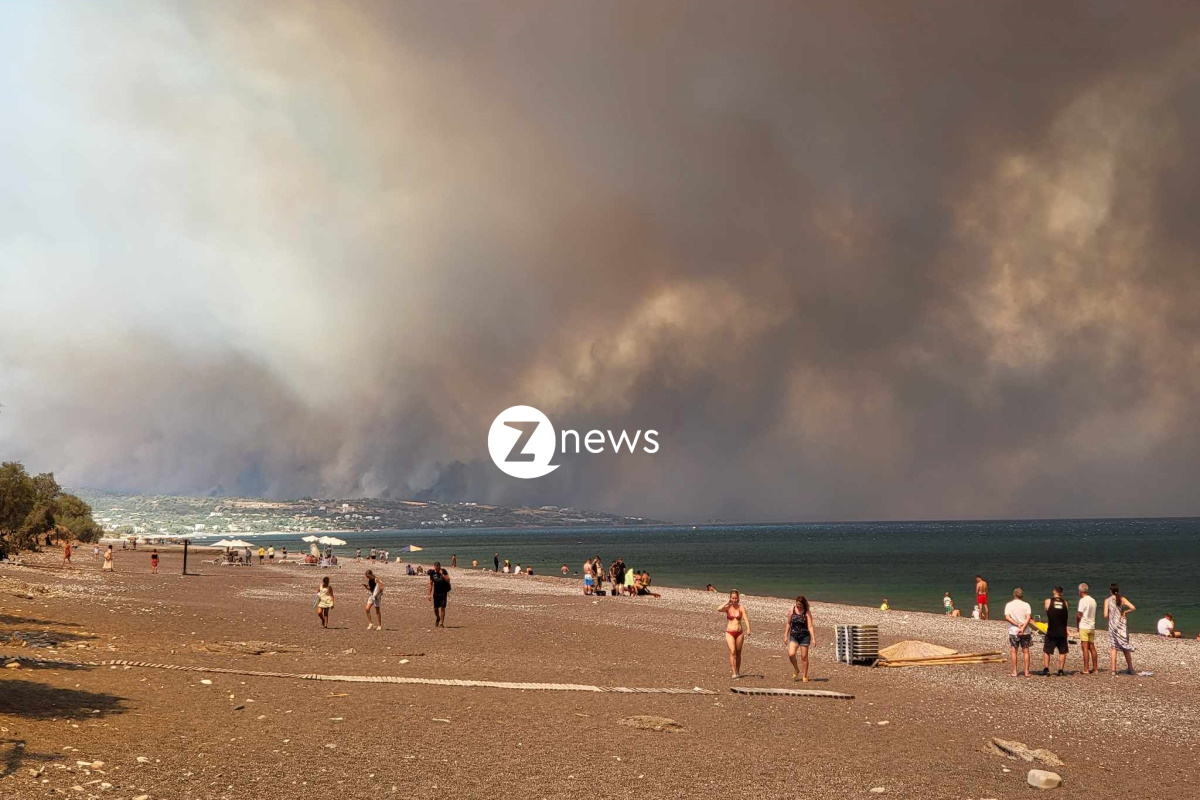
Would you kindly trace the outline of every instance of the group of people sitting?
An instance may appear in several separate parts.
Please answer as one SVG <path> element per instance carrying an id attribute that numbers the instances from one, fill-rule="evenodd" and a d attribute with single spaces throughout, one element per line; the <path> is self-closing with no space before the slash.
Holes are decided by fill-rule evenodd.
<path id="1" fill-rule="evenodd" d="M 651 575 L 646 571 L 639 571 L 625 565 L 623 557 L 617 559 L 605 570 L 603 563 L 598 555 L 583 562 L 582 570 L 584 577 L 584 595 L 603 596 L 608 593 L 615 595 L 624 594 L 632 596 L 649 596 L 657 598 L 662 595 L 651 590 Z M 560 570 L 564 576 L 570 571 L 565 563 Z M 609 590 L 603 589 L 606 580 L 610 586 Z"/>
<path id="2" fill-rule="evenodd" d="M 338 558 L 333 552 L 332 547 L 327 547 L 323 553 L 311 553 L 304 555 L 304 563 L 308 565 L 315 565 L 323 567 L 338 566 Z"/>

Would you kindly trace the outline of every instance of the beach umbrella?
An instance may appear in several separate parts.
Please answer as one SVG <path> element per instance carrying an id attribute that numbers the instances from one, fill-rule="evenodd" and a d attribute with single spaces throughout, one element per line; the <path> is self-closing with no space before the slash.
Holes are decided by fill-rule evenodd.
<path id="1" fill-rule="evenodd" d="M 409 544 L 402 549 L 405 552 L 417 552 L 423 550 L 423 548 L 419 546 Z"/>
<path id="2" fill-rule="evenodd" d="M 207 546 L 216 547 L 229 548 L 243 546 L 238 541 L 234 540 L 222 539 Z"/>
<path id="3" fill-rule="evenodd" d="M 322 536 L 317 541 L 322 544 L 332 546 L 344 546 L 348 543 L 345 541 L 333 536 Z"/>
<path id="4" fill-rule="evenodd" d="M 303 536 L 301 540 L 307 543 L 311 543 L 319 541 L 319 537 L 313 535 Z"/>

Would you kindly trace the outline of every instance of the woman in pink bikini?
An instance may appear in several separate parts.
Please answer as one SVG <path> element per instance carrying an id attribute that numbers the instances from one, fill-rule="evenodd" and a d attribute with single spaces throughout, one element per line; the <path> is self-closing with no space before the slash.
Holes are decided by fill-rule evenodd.
<path id="1" fill-rule="evenodd" d="M 742 650 L 746 638 L 751 630 L 748 615 L 745 608 L 740 605 L 740 592 L 735 589 L 730 592 L 728 601 L 716 610 L 726 613 L 727 624 L 725 631 L 726 642 L 729 649 L 729 655 L 733 679 L 739 679 L 741 675 L 740 670 Z"/>

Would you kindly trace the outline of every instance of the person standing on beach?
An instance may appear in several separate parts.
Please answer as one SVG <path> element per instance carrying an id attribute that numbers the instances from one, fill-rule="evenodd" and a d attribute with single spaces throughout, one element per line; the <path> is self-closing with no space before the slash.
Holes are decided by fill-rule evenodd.
<path id="1" fill-rule="evenodd" d="M 798 596 L 789 616 L 785 629 L 784 642 L 788 652 L 788 657 L 793 667 L 793 679 L 808 683 L 809 649 L 814 644 L 813 635 L 815 628 L 812 620 L 811 609 L 805 596 Z M 800 656 L 800 664 L 796 663 L 798 651 Z"/>
<path id="2" fill-rule="evenodd" d="M 495 572 L 499 573 L 500 569 L 499 562 L 498 553 L 496 553 L 493 560 L 494 564 Z"/>
<path id="3" fill-rule="evenodd" d="M 1095 622 L 1097 607 L 1096 601 L 1089 593 L 1089 588 L 1086 583 L 1082 583 L 1078 586 L 1079 600 L 1076 617 L 1080 643 L 1084 663 L 1083 674 L 1093 674 L 1098 672 L 1098 658 L 1095 646 Z"/>
<path id="4" fill-rule="evenodd" d="M 273 545 L 268 547 L 267 553 L 268 557 L 268 562 L 273 563 L 275 556 L 275 550 Z"/>
<path id="5" fill-rule="evenodd" d="M 594 587 L 593 562 L 589 559 L 583 563 L 582 568 L 584 575 L 584 596 L 592 595 L 594 591 Z"/>
<path id="6" fill-rule="evenodd" d="M 159 556 L 155 547 L 151 554 L 151 570 L 152 574 L 158 574 Z"/>
<path id="7" fill-rule="evenodd" d="M 988 582 L 980 575 L 975 575 L 975 585 L 976 601 L 980 607 L 980 619 L 985 620 L 989 620 L 988 591 Z"/>
<path id="8" fill-rule="evenodd" d="M 110 543 L 104 553 L 104 557 L 102 571 L 106 572 L 110 572 L 114 571 L 114 554 L 113 547 Z"/>
<path id="9" fill-rule="evenodd" d="M 1136 610 L 1135 606 L 1121 594 L 1118 583 L 1111 583 L 1110 588 L 1110 596 L 1106 601 L 1104 608 L 1104 616 L 1108 621 L 1108 628 L 1110 643 L 1110 675 L 1117 675 L 1117 652 L 1123 653 L 1126 663 L 1128 674 L 1134 674 L 1132 654 L 1135 648 L 1130 640 L 1127 623 L 1127 614 Z"/>
<path id="10" fill-rule="evenodd" d="M 447 603 L 447 596 L 451 589 L 451 584 L 446 571 L 441 567 L 440 562 L 435 562 L 429 573 L 429 585 L 427 595 L 427 600 L 432 600 L 435 616 L 435 626 L 444 628 L 445 615 Z"/>
<path id="11" fill-rule="evenodd" d="M 944 613 L 947 615 L 952 615 L 954 610 L 953 601 L 949 592 L 944 593 L 943 601 Z"/>
<path id="12" fill-rule="evenodd" d="M 61 566 L 66 566 L 71 564 L 72 548 L 69 538 L 64 544 L 62 562 Z"/>
<path id="13" fill-rule="evenodd" d="M 726 641 L 729 651 L 732 679 L 741 679 L 740 668 L 744 643 L 750 631 L 750 625 L 746 609 L 740 605 L 740 592 L 735 589 L 730 592 L 727 602 L 717 609 L 718 612 L 725 612 L 727 620 L 725 635 Z"/>
<path id="14" fill-rule="evenodd" d="M 1023 590 L 1018 586 L 1013 592 L 1013 599 L 1005 607 L 1005 618 L 1008 623 L 1008 635 L 1011 654 L 1011 677 L 1018 677 L 1018 650 L 1023 651 L 1024 677 L 1030 677 L 1030 660 L 1029 649 L 1033 635 L 1027 631 L 1032 618 L 1032 610 L 1029 604 L 1023 600 Z"/>
<path id="15" fill-rule="evenodd" d="M 328 628 L 329 616 L 330 611 L 334 605 L 334 593 L 330 584 L 330 578 L 328 576 L 323 577 L 318 591 L 316 603 L 317 613 L 323 628 Z"/>
<path id="16" fill-rule="evenodd" d="M 452 554 L 451 560 L 450 564 L 451 568 L 457 568 L 457 558 L 456 554 Z"/>
<path id="17" fill-rule="evenodd" d="M 264 562 L 266 554 L 266 551 L 264 547 L 260 545 L 258 552 L 258 561 L 261 566 Z"/>
<path id="18" fill-rule="evenodd" d="M 1057 676 L 1062 677 L 1065 673 L 1065 665 L 1068 652 L 1068 636 L 1067 632 L 1069 612 L 1069 605 L 1063 596 L 1063 587 L 1055 586 L 1051 597 L 1045 600 L 1045 608 L 1047 616 L 1047 630 L 1045 636 L 1043 650 L 1043 676 L 1050 676 L 1050 658 L 1056 649 L 1059 655 Z"/>
<path id="19" fill-rule="evenodd" d="M 367 583 L 363 585 L 368 591 L 368 595 L 365 608 L 368 624 L 367 631 L 371 630 L 373 626 L 372 619 L 372 609 L 375 613 L 375 627 L 382 631 L 381 612 L 381 599 L 383 592 L 382 584 L 377 579 L 372 570 L 367 570 L 365 576 Z"/>

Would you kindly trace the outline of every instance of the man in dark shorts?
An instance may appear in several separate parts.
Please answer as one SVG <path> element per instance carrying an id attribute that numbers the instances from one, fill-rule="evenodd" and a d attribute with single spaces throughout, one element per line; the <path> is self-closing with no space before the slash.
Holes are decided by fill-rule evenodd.
<path id="1" fill-rule="evenodd" d="M 1029 649 L 1033 635 L 1028 631 L 1032 621 L 1032 610 L 1028 603 L 1023 600 L 1023 590 L 1019 586 L 1013 590 L 1013 599 L 1005 606 L 1005 618 L 1008 623 L 1008 636 L 1011 655 L 1011 677 L 1018 677 L 1018 654 L 1023 655 L 1024 677 L 1030 677 L 1030 660 Z"/>
<path id="2" fill-rule="evenodd" d="M 610 576 L 612 587 L 612 592 L 614 596 L 618 594 L 622 591 L 624 585 L 625 571 L 625 566 L 622 558 L 618 558 L 610 567 Z"/>
<path id="3" fill-rule="evenodd" d="M 1043 663 L 1044 662 L 1043 676 L 1050 676 L 1050 655 L 1057 650 L 1059 663 L 1057 675 L 1062 677 L 1065 673 L 1065 665 L 1068 652 L 1068 639 L 1067 630 L 1069 611 L 1069 605 L 1063 596 L 1063 588 L 1059 586 L 1054 586 L 1052 597 L 1045 600 L 1045 606 L 1047 617 L 1047 630 L 1045 636 Z"/>
<path id="4" fill-rule="evenodd" d="M 432 600 L 435 616 L 435 627 L 444 627 L 445 612 L 447 601 L 447 596 L 451 589 L 451 585 L 447 572 L 441 567 L 440 562 L 435 562 L 433 566 L 429 571 L 429 586 L 426 598 Z"/>
<path id="5" fill-rule="evenodd" d="M 499 573 L 500 569 L 498 554 L 499 553 L 495 553 L 493 561 L 494 561 L 494 571 Z"/>

